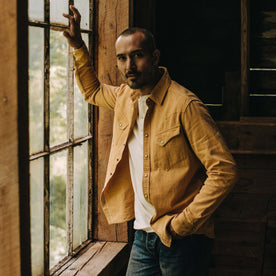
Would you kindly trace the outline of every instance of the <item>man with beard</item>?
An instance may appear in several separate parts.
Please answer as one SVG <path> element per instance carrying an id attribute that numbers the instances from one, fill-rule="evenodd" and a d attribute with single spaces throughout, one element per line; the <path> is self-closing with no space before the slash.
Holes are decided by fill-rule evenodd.
<path id="1" fill-rule="evenodd" d="M 70 21 L 70 29 L 63 33 L 74 50 L 76 80 L 85 99 L 89 103 L 114 110 L 113 138 L 105 183 L 101 196 L 101 204 L 109 223 L 121 223 L 134 219 L 135 236 L 126 275 L 206 275 L 214 236 L 212 214 L 230 191 L 237 180 L 237 172 L 236 165 L 219 132 L 217 127 L 202 102 L 191 92 L 171 79 L 166 68 L 158 66 L 160 53 L 156 47 L 153 36 L 149 31 L 139 28 L 130 28 L 120 34 L 115 45 L 118 69 L 125 83 L 117 87 L 100 83 L 90 62 L 89 55 L 80 34 L 80 15 L 77 9 L 71 6 L 73 15 L 63 14 Z"/>

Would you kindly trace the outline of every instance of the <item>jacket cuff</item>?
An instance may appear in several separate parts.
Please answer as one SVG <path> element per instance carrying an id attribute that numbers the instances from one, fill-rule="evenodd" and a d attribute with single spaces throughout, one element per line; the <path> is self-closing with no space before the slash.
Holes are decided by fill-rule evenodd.
<path id="1" fill-rule="evenodd" d="M 73 51 L 73 55 L 76 63 L 77 62 L 84 60 L 89 60 L 90 56 L 89 58 L 89 53 L 87 48 L 84 42 L 83 44 L 80 48 L 76 49 Z"/>
<path id="2" fill-rule="evenodd" d="M 196 229 L 195 228 L 193 224 L 187 219 L 187 215 L 186 217 L 183 212 L 179 214 L 171 220 L 171 225 L 177 235 L 182 236 L 190 235 L 190 234 L 194 233 Z"/>

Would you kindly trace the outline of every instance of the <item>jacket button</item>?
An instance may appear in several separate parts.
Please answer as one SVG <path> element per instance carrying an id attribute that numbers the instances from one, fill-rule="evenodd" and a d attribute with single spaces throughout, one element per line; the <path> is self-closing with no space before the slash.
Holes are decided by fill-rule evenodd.
<path id="1" fill-rule="evenodd" d="M 145 137 L 148 137 L 148 134 L 146 132 Z"/>
<path id="2" fill-rule="evenodd" d="M 122 124 L 122 123 L 120 123 L 119 125 L 121 128 Z"/>
<path id="3" fill-rule="evenodd" d="M 148 174 L 143 175 L 146 177 L 148 177 Z"/>
<path id="4" fill-rule="evenodd" d="M 146 153 L 144 157 L 147 158 L 148 156 Z"/>
<path id="5" fill-rule="evenodd" d="M 146 194 L 143 196 L 146 198 L 148 198 L 148 195 Z"/>
<path id="6" fill-rule="evenodd" d="M 161 144 L 164 144 L 164 141 L 162 139 Z"/>

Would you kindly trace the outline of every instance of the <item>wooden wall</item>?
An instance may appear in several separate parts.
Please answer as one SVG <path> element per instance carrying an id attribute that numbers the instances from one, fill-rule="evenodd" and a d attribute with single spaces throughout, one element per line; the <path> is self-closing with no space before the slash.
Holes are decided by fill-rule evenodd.
<path id="1" fill-rule="evenodd" d="M 0 19 L 0 40 L 1 38 L 0 49 L 1 53 L 0 60 L 0 136 L 0 227 L 0 238 L 1 242 L 0 255 L 0 262 L 1 266 L 0 275 L 20 275 L 20 235 L 19 212 L 19 187 L 18 164 L 18 139 L 17 116 L 18 109 L 17 94 L 17 73 L 17 27 L 16 0 L 2 2 L 2 15 Z"/>
<path id="2" fill-rule="evenodd" d="M 132 6 L 131 1 L 127 0 L 114 1 L 110 0 L 106 1 L 97 0 L 96 3 L 96 25 L 95 42 L 96 58 L 95 63 L 100 81 L 113 85 L 119 85 L 122 81 L 116 66 L 115 42 L 118 36 L 122 31 L 130 26 L 132 20 L 131 16 Z M 96 138 L 97 150 L 96 178 L 95 181 L 97 187 L 98 201 L 100 198 L 100 194 L 104 183 L 112 136 L 113 111 L 108 110 L 103 108 L 99 108 L 97 116 L 98 126 Z M 95 206 L 96 210 L 96 216 L 94 238 L 99 240 L 118 241 L 128 241 L 128 229 L 127 224 L 113 225 L 108 225 L 99 203 Z"/>
<path id="3" fill-rule="evenodd" d="M 275 184 L 276 174 L 276 119 L 269 122 L 258 122 L 242 118 L 240 122 L 219 122 L 219 126 L 228 144 L 232 151 L 240 169 L 240 178 L 234 189 L 228 197 L 222 204 L 217 211 L 215 215 L 215 227 L 216 235 L 215 246 L 213 252 L 213 261 L 210 275 L 239 275 L 243 276 L 264 275 L 276 275 L 276 211 L 276 188 Z"/>
<path id="4" fill-rule="evenodd" d="M 0 262 L 1 266 L 0 271 L 1 276 L 31 275 L 30 256 L 30 229 L 29 198 L 28 144 L 28 49 L 27 45 L 28 41 L 27 16 L 27 1 L 20 1 L 13 0 L 9 1 L 2 1 L 2 15 L 0 19 L 0 49 L 1 53 L 0 60 L 0 163 L 0 239 L 1 243 L 0 254 Z"/>

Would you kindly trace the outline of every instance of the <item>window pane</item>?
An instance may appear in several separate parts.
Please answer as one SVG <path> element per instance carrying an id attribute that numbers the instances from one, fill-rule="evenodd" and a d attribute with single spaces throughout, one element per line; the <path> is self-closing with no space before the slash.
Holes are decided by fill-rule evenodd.
<path id="1" fill-rule="evenodd" d="M 67 168 L 67 151 L 63 151 L 53 155 L 50 159 L 50 268 L 57 264 L 61 259 L 67 255 L 66 247 L 66 190 Z"/>
<path id="2" fill-rule="evenodd" d="M 75 0 L 74 2 L 74 6 L 78 9 L 81 15 L 81 28 L 84 29 L 89 29 L 89 13 L 90 9 L 89 4 L 89 0 Z"/>
<path id="3" fill-rule="evenodd" d="M 50 34 L 50 145 L 52 146 L 57 144 L 63 142 L 67 141 L 67 80 L 67 67 L 68 55 L 67 42 L 62 33 L 57 31 L 51 31 Z"/>
<path id="4" fill-rule="evenodd" d="M 64 17 L 63 17 L 62 13 L 64 13 L 68 14 L 69 12 L 69 7 L 68 0 L 50 0 L 50 22 L 52 23 L 63 24 L 68 25 L 68 19 Z"/>
<path id="5" fill-rule="evenodd" d="M 31 249 L 32 271 L 32 275 L 36 276 L 40 275 L 44 275 L 44 213 L 44 202 L 43 198 L 44 190 L 43 186 L 44 172 L 44 163 L 42 158 L 35 160 L 30 163 L 30 189 L 31 223 Z"/>
<path id="6" fill-rule="evenodd" d="M 29 12 L 29 19 L 31 20 L 35 20 L 44 21 L 44 0 L 29 0 L 28 4 Z"/>
<path id="7" fill-rule="evenodd" d="M 88 135 L 88 105 L 84 100 L 80 91 L 75 81 L 75 85 L 74 92 L 75 90 L 74 99 L 74 138 L 77 138 Z"/>
<path id="8" fill-rule="evenodd" d="M 88 106 L 87 102 L 85 102 L 76 82 L 75 75 L 74 78 L 74 138 L 79 138 L 88 134 Z M 86 34 L 82 34 L 83 39 L 86 45 L 88 45 L 88 35 Z"/>
<path id="9" fill-rule="evenodd" d="M 44 79 L 43 81 L 44 76 L 43 71 L 44 73 L 44 33 L 42 28 L 34 27 L 29 27 L 29 116 L 30 138 L 30 153 L 35 153 L 43 150 L 44 137 L 43 124 L 44 120 L 43 115 L 44 96 L 43 95 Z"/>
<path id="10" fill-rule="evenodd" d="M 88 155 L 87 142 L 82 145 L 82 146 L 74 148 L 74 210 L 73 215 L 74 213 L 73 228 L 73 247 L 74 249 L 88 238 L 87 222 L 88 212 Z"/>

